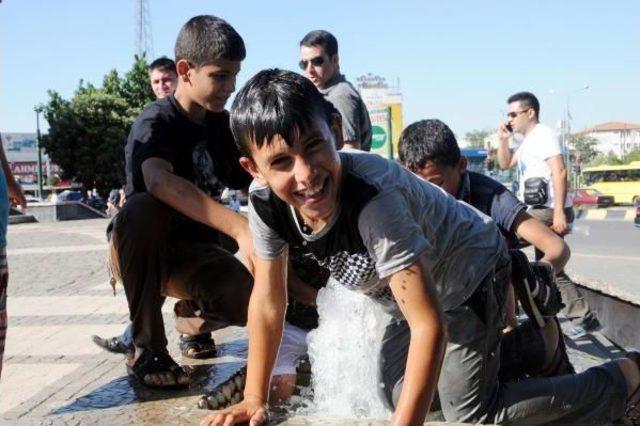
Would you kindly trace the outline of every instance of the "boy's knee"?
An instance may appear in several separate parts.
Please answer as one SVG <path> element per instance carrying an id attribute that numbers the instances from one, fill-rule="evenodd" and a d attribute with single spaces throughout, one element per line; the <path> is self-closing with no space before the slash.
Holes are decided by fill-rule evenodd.
<path id="1" fill-rule="evenodd" d="M 169 229 L 171 214 L 171 209 L 166 205 L 148 193 L 140 193 L 131 197 L 117 216 L 114 223 L 113 231 L 117 234 L 124 232 L 145 233 L 150 233 L 149 237 L 161 235 L 162 231 L 168 233 Z"/>

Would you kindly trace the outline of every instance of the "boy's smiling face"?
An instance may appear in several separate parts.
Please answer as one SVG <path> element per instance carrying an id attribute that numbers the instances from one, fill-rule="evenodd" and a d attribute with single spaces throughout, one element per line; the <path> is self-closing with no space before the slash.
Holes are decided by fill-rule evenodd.
<path id="1" fill-rule="evenodd" d="M 276 196 L 294 207 L 301 219 L 316 232 L 322 229 L 335 214 L 338 204 L 339 189 L 341 181 L 341 162 L 335 147 L 336 143 L 341 137 L 340 120 L 336 119 L 330 124 L 325 120 L 315 118 L 311 129 L 299 135 L 290 147 L 280 135 L 275 135 L 269 143 L 265 143 L 258 149 L 254 142 L 250 144 L 251 158 L 242 157 L 241 164 L 255 179 L 269 186 Z"/>

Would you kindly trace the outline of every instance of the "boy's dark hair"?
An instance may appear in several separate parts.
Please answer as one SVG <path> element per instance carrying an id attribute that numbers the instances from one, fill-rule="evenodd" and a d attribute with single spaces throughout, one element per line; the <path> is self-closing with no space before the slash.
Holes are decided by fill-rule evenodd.
<path id="1" fill-rule="evenodd" d="M 192 66 L 197 67 L 209 64 L 214 60 L 223 59 L 234 61 L 243 61 L 246 55 L 245 45 L 242 38 L 231 25 L 222 19 L 211 15 L 201 15 L 192 18 L 180 29 L 174 48 L 176 62 L 183 59 L 189 62 Z"/>
<path id="2" fill-rule="evenodd" d="M 508 104 L 519 101 L 524 109 L 529 108 L 533 109 L 536 115 L 536 118 L 539 118 L 540 105 L 538 100 L 534 94 L 524 91 L 526 92 L 519 92 L 510 96 L 507 101 Z"/>
<path id="3" fill-rule="evenodd" d="M 338 43 L 336 38 L 332 34 L 327 31 L 323 30 L 316 30 L 308 33 L 300 42 L 300 46 L 312 47 L 313 46 L 322 46 L 329 58 L 338 53 Z"/>
<path id="4" fill-rule="evenodd" d="M 151 72 L 155 70 L 158 70 L 163 72 L 172 71 L 176 74 L 176 69 L 175 62 L 165 56 L 163 56 L 154 60 L 148 67 L 148 71 Z"/>
<path id="5" fill-rule="evenodd" d="M 415 171 L 425 166 L 427 162 L 432 162 L 441 166 L 455 166 L 461 158 L 461 153 L 455 135 L 445 123 L 437 119 L 429 119 L 416 122 L 408 126 L 401 134 L 399 141 L 399 157 L 401 162 L 411 171 Z"/>
<path id="6" fill-rule="evenodd" d="M 231 128 L 239 150 L 243 155 L 248 156 L 250 152 L 249 145 L 254 143 L 259 150 L 264 144 L 269 144 L 275 135 L 280 135 L 290 147 L 301 134 L 310 130 L 314 125 L 314 119 L 320 118 L 331 122 L 332 115 L 338 112 L 331 103 L 327 101 L 310 80 L 294 72 L 277 69 L 262 70 L 249 80 L 236 96 L 231 109 Z"/>

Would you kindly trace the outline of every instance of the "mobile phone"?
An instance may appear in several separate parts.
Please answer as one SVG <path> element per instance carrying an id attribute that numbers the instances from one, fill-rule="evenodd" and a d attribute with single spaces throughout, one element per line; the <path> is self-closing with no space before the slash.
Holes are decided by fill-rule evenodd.
<path id="1" fill-rule="evenodd" d="M 511 124 L 506 122 L 505 127 L 510 133 L 513 133 L 513 129 Z"/>

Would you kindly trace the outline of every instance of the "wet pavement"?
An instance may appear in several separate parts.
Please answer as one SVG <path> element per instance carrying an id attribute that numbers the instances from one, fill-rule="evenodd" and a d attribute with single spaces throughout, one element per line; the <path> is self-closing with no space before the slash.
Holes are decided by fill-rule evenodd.
<path id="1" fill-rule="evenodd" d="M 246 334 L 243 328 L 231 327 L 214 333 L 219 355 L 213 360 L 198 361 L 182 358 L 179 353 L 172 317 L 173 300 L 167 300 L 163 310 L 171 355 L 180 363 L 188 366 L 193 383 L 188 390 L 176 391 L 149 390 L 127 376 L 123 357 L 108 353 L 95 346 L 90 338 L 93 333 L 104 337 L 120 334 L 128 321 L 127 305 L 121 287 L 114 296 L 107 282 L 105 230 L 107 220 L 92 220 L 46 224 L 23 224 L 10 226 L 8 251 L 10 272 L 8 308 L 9 326 L 2 380 L 0 384 L 0 413 L 4 424 L 84 425 L 89 424 L 197 424 L 207 411 L 196 408 L 199 396 L 223 382 L 244 366 L 246 354 Z M 571 356 L 580 371 L 610 354 L 607 341 L 588 337 L 570 343 Z M 326 424 L 384 424 L 384 422 L 359 422 L 315 416 L 275 417 L 273 423 L 293 425 Z"/>

